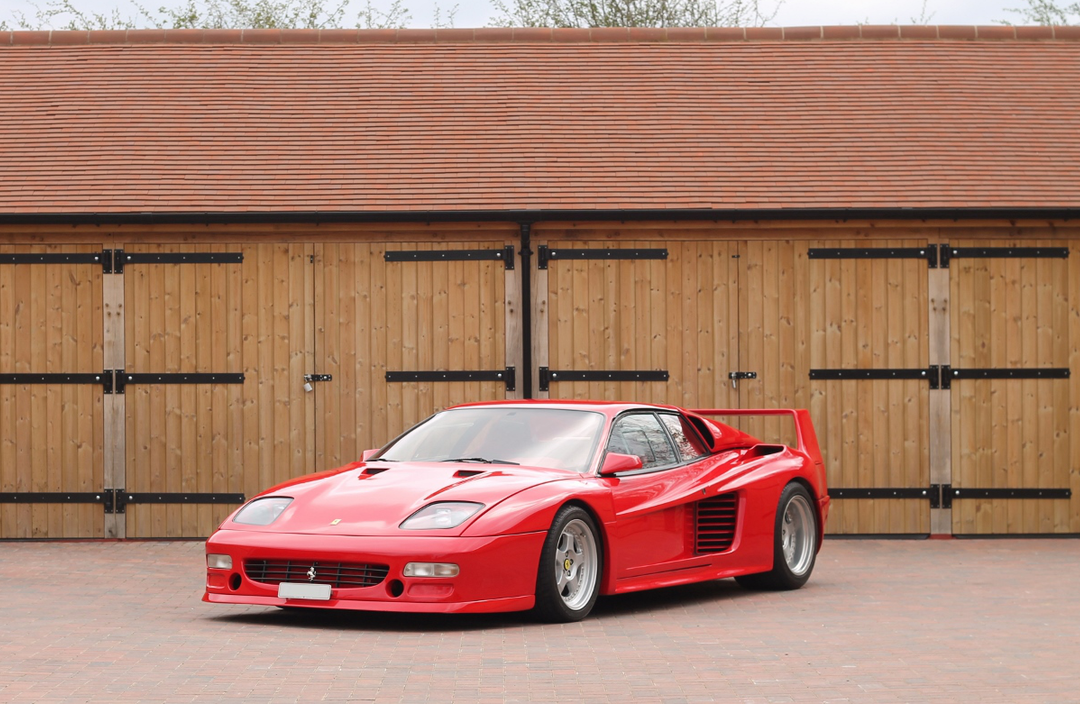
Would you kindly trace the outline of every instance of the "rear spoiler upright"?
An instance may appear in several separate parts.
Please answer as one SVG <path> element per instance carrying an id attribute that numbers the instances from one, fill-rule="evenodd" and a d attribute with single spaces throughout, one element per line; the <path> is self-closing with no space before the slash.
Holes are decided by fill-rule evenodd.
<path id="1" fill-rule="evenodd" d="M 806 454 L 815 463 L 821 465 L 822 459 L 819 445 L 808 410 L 804 409 L 686 409 L 691 413 L 702 416 L 780 416 L 789 415 L 793 417 L 798 445 L 797 449 Z"/>

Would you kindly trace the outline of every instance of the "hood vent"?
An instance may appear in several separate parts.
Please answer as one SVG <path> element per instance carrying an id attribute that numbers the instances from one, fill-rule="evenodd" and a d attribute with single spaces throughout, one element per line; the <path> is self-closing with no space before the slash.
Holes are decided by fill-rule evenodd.
<path id="1" fill-rule="evenodd" d="M 734 541 L 737 522 L 738 499 L 736 493 L 728 493 L 698 502 L 695 506 L 695 548 L 697 554 L 707 554 L 724 552 L 730 549 Z"/>
<path id="2" fill-rule="evenodd" d="M 362 475 L 370 476 L 382 473 L 389 470 L 389 467 L 366 467 Z"/>
<path id="3" fill-rule="evenodd" d="M 483 470 L 458 470 L 454 475 L 455 478 L 467 478 L 477 476 L 486 472 Z"/>

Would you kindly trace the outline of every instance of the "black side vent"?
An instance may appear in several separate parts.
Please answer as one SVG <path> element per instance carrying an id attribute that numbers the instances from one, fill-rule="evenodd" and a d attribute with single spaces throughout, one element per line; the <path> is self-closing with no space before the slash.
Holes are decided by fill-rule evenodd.
<path id="1" fill-rule="evenodd" d="M 379 474 L 388 471 L 390 467 L 375 467 L 367 466 L 362 474 L 363 475 L 367 475 L 369 476 Z"/>
<path id="2" fill-rule="evenodd" d="M 765 456 L 779 453 L 786 449 L 784 445 L 768 444 L 759 444 L 754 446 L 753 446 L 744 458 L 744 460 L 748 460 L 757 457 Z"/>
<path id="3" fill-rule="evenodd" d="M 707 554 L 724 552 L 730 549 L 733 543 L 736 531 L 738 502 L 736 493 L 728 493 L 698 502 L 695 506 L 695 548 L 697 554 Z"/>

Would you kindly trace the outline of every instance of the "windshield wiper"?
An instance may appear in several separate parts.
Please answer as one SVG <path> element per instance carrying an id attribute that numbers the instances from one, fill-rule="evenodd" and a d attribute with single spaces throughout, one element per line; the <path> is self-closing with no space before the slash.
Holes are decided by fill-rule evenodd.
<path id="1" fill-rule="evenodd" d="M 499 459 L 491 459 L 480 457 L 466 457 L 462 458 L 451 458 L 440 460 L 440 462 L 454 462 L 473 463 L 494 464 L 517 465 L 521 463 Z"/>

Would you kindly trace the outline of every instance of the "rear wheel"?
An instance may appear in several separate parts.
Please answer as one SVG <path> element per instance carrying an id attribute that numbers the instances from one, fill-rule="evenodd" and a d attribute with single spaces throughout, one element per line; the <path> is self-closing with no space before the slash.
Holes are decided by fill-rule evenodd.
<path id="1" fill-rule="evenodd" d="M 774 566 L 770 572 L 736 577 L 736 581 L 744 587 L 754 589 L 787 590 L 801 588 L 809 578 L 814 566 L 818 545 L 818 526 L 811 496 L 802 484 L 792 483 L 786 486 L 779 500 L 774 530 Z"/>
<path id="2" fill-rule="evenodd" d="M 537 577 L 535 611 L 541 619 L 553 622 L 569 622 L 581 620 L 592 610 L 599 593 L 602 550 L 595 522 L 589 513 L 577 506 L 566 506 L 557 513 L 543 545 Z"/>

